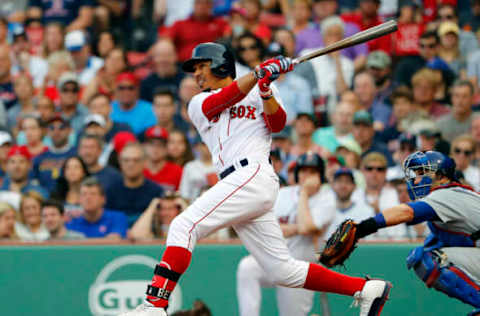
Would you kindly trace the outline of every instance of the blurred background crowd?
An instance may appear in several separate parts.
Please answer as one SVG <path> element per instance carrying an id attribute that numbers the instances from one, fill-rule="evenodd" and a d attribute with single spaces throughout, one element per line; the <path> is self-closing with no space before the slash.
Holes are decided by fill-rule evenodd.
<path id="1" fill-rule="evenodd" d="M 390 19 L 397 19 L 399 26 L 396 33 L 298 65 L 293 72 L 282 76 L 275 82 L 287 111 L 287 128 L 273 135 L 271 162 L 284 185 L 295 185 L 295 161 L 303 153 L 315 152 L 326 164 L 325 193 L 334 194 L 337 202 L 331 205 L 338 217 L 367 217 L 383 209 L 409 200 L 400 166 L 404 158 L 416 150 L 437 150 L 452 156 L 457 164 L 459 179 L 480 190 L 480 55 L 480 0 L 88 0 L 2 0 L 0 5 L 0 239 L 31 241 L 72 240 L 87 238 L 136 239 L 165 238 L 169 223 L 199 195 L 218 181 L 209 152 L 190 122 L 187 113 L 188 101 L 200 91 L 192 77 L 182 72 L 180 66 L 198 43 L 214 41 L 227 45 L 237 56 L 237 75 L 241 76 L 269 57 L 280 55 L 297 57 Z M 417 238 L 425 235 L 425 226 L 399 227 L 386 230 L 374 238 L 387 239 Z M 235 237 L 230 230 L 221 230 L 211 237 L 224 240 Z"/>

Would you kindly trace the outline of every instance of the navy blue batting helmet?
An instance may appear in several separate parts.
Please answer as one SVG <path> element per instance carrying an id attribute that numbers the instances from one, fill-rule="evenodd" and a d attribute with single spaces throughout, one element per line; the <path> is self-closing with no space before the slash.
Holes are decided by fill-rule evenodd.
<path id="1" fill-rule="evenodd" d="M 307 152 L 297 158 L 294 171 L 295 182 L 298 183 L 298 176 L 300 169 L 307 167 L 312 167 L 317 169 L 319 173 L 322 183 L 326 182 L 325 181 L 325 165 L 323 160 L 318 154 L 311 152 Z"/>
<path id="2" fill-rule="evenodd" d="M 452 181 L 456 181 L 455 171 L 456 165 L 453 159 L 437 151 L 428 151 L 424 152 L 418 151 L 408 156 L 403 163 L 403 167 L 407 184 L 408 193 L 411 199 L 414 200 L 421 198 L 429 194 L 433 181 L 432 175 L 436 175 L 444 176 Z M 421 177 L 421 180 L 415 183 L 416 177 Z"/>
<path id="3" fill-rule="evenodd" d="M 233 55 L 224 45 L 211 42 L 207 42 L 198 45 L 193 49 L 191 58 L 183 63 L 182 68 L 185 72 L 194 72 L 194 65 L 203 61 L 210 61 L 211 65 L 210 67 L 214 75 L 221 78 L 225 78 L 229 76 L 234 79 L 236 77 L 235 60 Z"/>

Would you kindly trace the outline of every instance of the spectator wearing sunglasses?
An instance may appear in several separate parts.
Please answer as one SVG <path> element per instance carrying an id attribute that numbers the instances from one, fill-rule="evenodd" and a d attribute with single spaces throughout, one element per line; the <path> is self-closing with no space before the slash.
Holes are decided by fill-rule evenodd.
<path id="1" fill-rule="evenodd" d="M 33 172 L 35 177 L 40 181 L 41 185 L 51 191 L 55 188 L 57 178 L 59 177 L 61 169 L 66 159 L 74 155 L 76 151 L 73 145 L 69 141 L 69 136 L 72 131 L 69 121 L 64 118 L 60 113 L 58 113 L 49 120 L 47 134 L 51 141 L 49 148 L 47 151 L 37 156 L 33 161 Z"/>
<path id="2" fill-rule="evenodd" d="M 157 123 L 157 120 L 151 103 L 144 100 L 139 99 L 139 84 L 138 80 L 132 72 L 123 72 L 116 77 L 116 86 L 115 99 L 112 103 L 112 110 L 111 117 L 114 122 L 124 123 L 128 124 L 136 135 L 141 135 L 147 129 Z"/>
<path id="3" fill-rule="evenodd" d="M 453 84 L 451 98 L 452 104 L 452 112 L 442 117 L 437 123 L 437 125 L 442 134 L 443 138 L 450 142 L 457 136 L 470 131 L 472 124 L 472 107 L 474 103 L 474 88 L 470 81 L 464 80 L 458 80 Z"/>
<path id="4" fill-rule="evenodd" d="M 77 134 L 82 130 L 85 118 L 88 113 L 88 109 L 84 106 L 79 103 L 79 99 L 80 85 L 77 77 L 74 73 L 70 72 L 65 72 L 59 79 L 58 83 L 57 88 L 59 92 L 59 107 L 61 111 L 62 117 L 67 121 L 69 121 L 70 125 Z"/>
<path id="5" fill-rule="evenodd" d="M 238 62 L 236 62 L 236 72 L 237 78 L 247 73 L 253 69 L 262 62 L 265 56 L 265 49 L 261 39 L 257 37 L 251 33 L 247 32 L 240 36 L 237 41 L 238 43 L 237 50 Z"/>
<path id="6" fill-rule="evenodd" d="M 480 191 L 480 168 L 472 165 L 472 163 L 476 149 L 476 145 L 475 141 L 471 135 L 464 134 L 457 137 L 452 141 L 451 152 L 451 156 L 455 161 L 457 170 L 462 172 L 464 176 L 467 183 L 473 187 L 476 191 Z"/>
<path id="7" fill-rule="evenodd" d="M 386 177 L 387 165 L 387 159 L 382 153 L 376 152 L 372 152 L 363 157 L 361 164 L 361 170 L 365 178 L 366 185 L 365 188 L 357 188 L 352 195 L 352 201 L 360 203 L 366 203 L 372 207 L 376 214 L 387 208 L 398 205 L 398 196 L 395 189 L 387 185 Z M 406 237 L 407 233 L 405 224 L 404 224 L 378 232 L 376 237 L 382 239 L 396 239 Z"/>

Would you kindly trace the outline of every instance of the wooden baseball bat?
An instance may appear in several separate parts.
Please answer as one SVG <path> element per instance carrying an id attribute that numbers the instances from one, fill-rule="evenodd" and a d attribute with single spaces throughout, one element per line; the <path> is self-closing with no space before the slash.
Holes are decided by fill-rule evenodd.
<path id="1" fill-rule="evenodd" d="M 314 58 L 320 56 L 342 49 L 352 46 L 360 44 L 368 41 L 391 33 L 397 31 L 397 23 L 394 19 L 376 26 L 357 33 L 349 37 L 345 38 L 326 47 L 322 48 L 300 57 L 294 59 L 293 61 L 294 65 Z"/>

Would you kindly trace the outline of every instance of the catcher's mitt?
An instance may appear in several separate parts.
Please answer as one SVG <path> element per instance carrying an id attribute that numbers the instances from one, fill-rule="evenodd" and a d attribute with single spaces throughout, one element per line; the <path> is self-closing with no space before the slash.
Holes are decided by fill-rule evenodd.
<path id="1" fill-rule="evenodd" d="M 351 219 L 347 219 L 339 225 L 334 233 L 330 236 L 324 249 L 321 254 L 319 261 L 327 267 L 332 267 L 337 265 L 341 265 L 348 258 L 355 248 L 358 239 L 357 234 L 357 224 Z"/>

